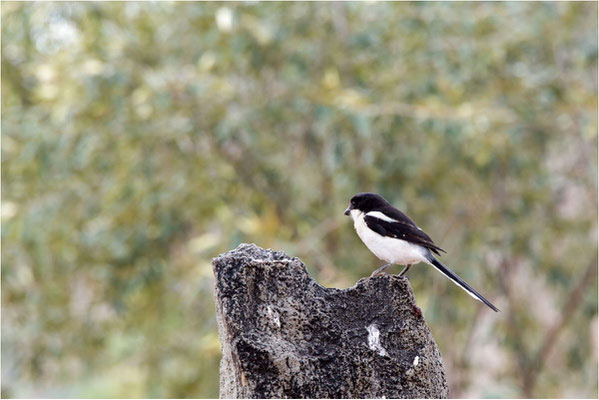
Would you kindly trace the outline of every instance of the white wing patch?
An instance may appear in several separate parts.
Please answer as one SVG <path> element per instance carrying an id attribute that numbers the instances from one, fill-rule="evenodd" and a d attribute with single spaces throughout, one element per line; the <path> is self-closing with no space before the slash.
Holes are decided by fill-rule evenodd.
<path id="1" fill-rule="evenodd" d="M 394 219 L 389 217 L 383 213 L 379 211 L 372 211 L 365 214 L 366 216 L 370 216 L 384 221 L 389 222 L 397 223 L 398 221 Z"/>
<path id="2" fill-rule="evenodd" d="M 383 213 L 379 211 L 372 211 L 367 213 L 366 212 L 365 216 L 369 216 L 388 222 L 396 223 L 400 221 L 398 221 L 394 219 L 389 217 Z M 418 230 L 422 231 L 421 227 L 415 226 Z"/>

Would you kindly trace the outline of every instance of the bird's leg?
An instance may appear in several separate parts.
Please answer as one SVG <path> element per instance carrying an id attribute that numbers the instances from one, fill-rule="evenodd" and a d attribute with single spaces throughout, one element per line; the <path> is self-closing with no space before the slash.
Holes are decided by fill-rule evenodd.
<path id="1" fill-rule="evenodd" d="M 400 277 L 402 276 L 409 270 L 412 265 L 413 264 L 407 264 L 404 268 L 400 273 L 399 275 Z"/>
<path id="2" fill-rule="evenodd" d="M 383 271 L 387 268 L 393 265 L 393 263 L 389 263 L 389 264 L 384 265 L 376 270 L 371 274 L 371 277 L 376 276 L 382 274 Z"/>

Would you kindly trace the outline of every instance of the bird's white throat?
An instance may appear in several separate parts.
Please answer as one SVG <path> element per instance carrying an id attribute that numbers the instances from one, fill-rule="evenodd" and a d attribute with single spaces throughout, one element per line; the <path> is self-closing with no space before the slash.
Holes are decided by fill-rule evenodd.
<path id="1" fill-rule="evenodd" d="M 351 211 L 350 209 L 350 216 L 351 216 L 354 223 L 354 227 L 357 229 L 356 223 L 361 216 L 362 221 L 363 219 L 363 214 L 365 214 L 361 211 L 356 209 L 352 209 Z"/>

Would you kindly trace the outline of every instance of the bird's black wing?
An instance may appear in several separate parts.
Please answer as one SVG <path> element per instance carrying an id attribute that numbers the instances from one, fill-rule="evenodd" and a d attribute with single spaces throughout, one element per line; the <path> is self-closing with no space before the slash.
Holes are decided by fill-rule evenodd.
<path id="1" fill-rule="evenodd" d="M 387 221 L 368 214 L 365 216 L 364 220 L 369 228 L 383 236 L 387 236 L 404 240 L 408 242 L 420 245 L 439 255 L 439 251 L 445 252 L 446 251 L 434 244 L 431 238 L 423 231 L 408 217 L 400 211 L 392 207 L 386 209 L 379 211 L 394 221 Z"/>

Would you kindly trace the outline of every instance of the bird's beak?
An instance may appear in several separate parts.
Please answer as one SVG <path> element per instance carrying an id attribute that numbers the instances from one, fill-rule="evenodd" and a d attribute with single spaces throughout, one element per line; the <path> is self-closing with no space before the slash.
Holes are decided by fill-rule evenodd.
<path id="1" fill-rule="evenodd" d="M 349 216 L 350 214 L 350 209 L 349 207 L 345 210 L 344 215 Z"/>

